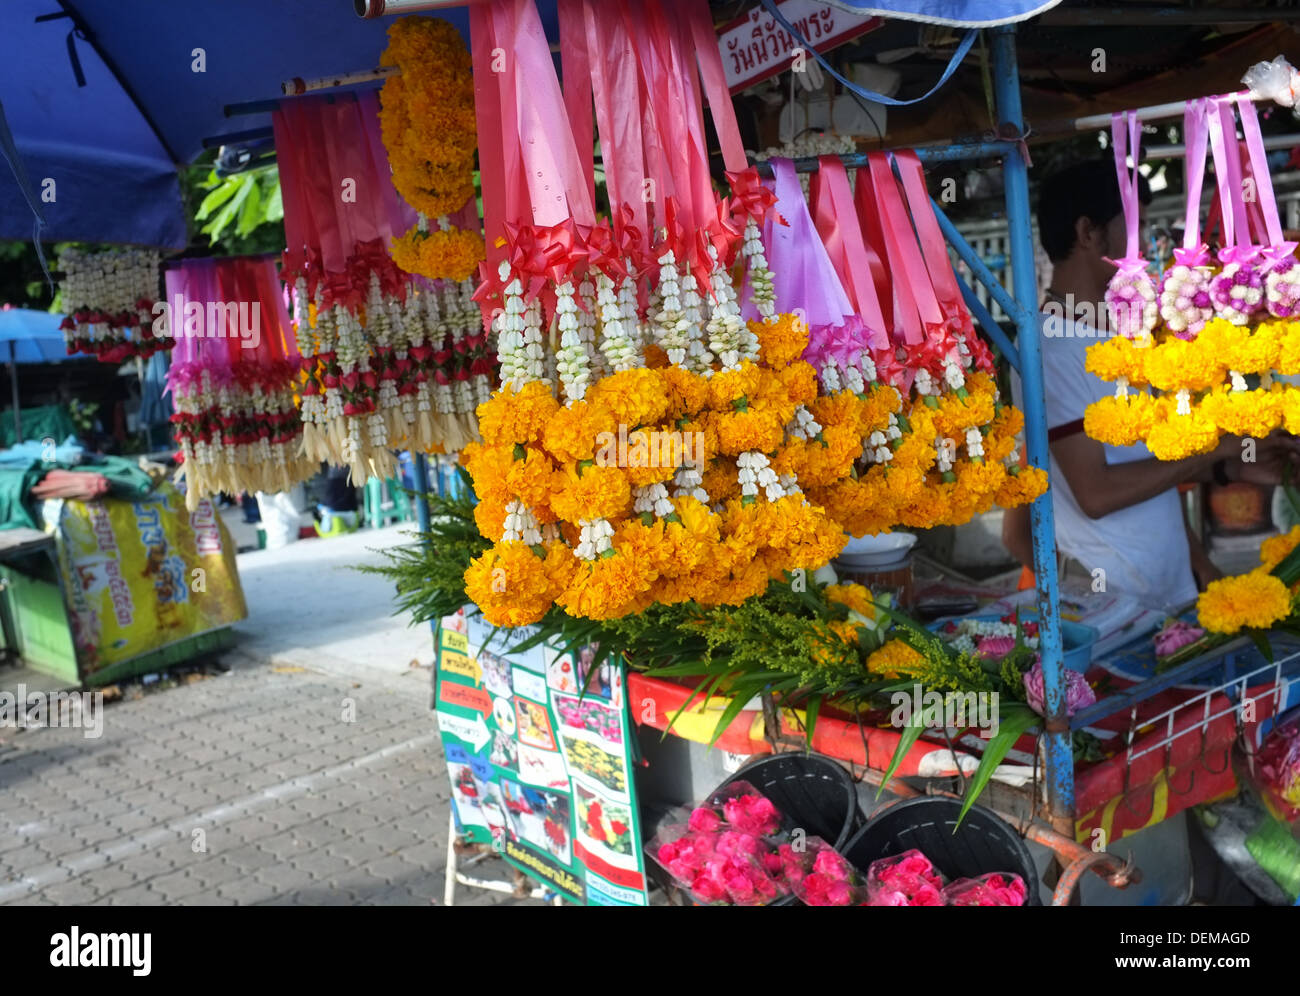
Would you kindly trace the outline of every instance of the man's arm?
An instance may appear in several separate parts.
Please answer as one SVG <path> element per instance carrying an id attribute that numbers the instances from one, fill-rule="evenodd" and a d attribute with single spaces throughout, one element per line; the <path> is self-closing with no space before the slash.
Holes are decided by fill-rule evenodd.
<path id="1" fill-rule="evenodd" d="M 1153 458 L 1121 464 L 1107 464 L 1103 445 L 1080 432 L 1052 442 L 1051 450 L 1079 507 L 1089 518 L 1096 519 L 1150 499 L 1186 481 L 1209 479 L 1214 463 L 1225 457 L 1222 445 L 1210 453 L 1175 461 L 1160 461 Z"/>
<path id="2" fill-rule="evenodd" d="M 1243 461 L 1243 445 L 1240 437 L 1224 436 L 1214 451 L 1176 461 L 1160 461 L 1153 458 L 1121 464 L 1107 464 L 1102 444 L 1078 432 L 1051 442 L 1051 449 L 1081 510 L 1091 518 L 1096 519 L 1150 499 L 1184 482 L 1212 480 L 1214 464 L 1223 462 L 1225 475 L 1230 480 L 1242 480 L 1263 484 L 1277 484 L 1282 481 L 1287 467 L 1293 467 L 1300 450 L 1300 440 L 1282 432 L 1256 441 L 1254 461 Z"/>

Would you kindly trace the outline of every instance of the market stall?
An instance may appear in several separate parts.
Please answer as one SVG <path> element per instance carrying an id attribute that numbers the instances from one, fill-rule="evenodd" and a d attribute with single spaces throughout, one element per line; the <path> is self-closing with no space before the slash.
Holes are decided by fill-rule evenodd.
<path id="1" fill-rule="evenodd" d="M 514 723 L 502 717 L 511 672 L 527 687 L 556 663 L 574 665 L 584 652 L 619 672 L 616 683 L 638 707 L 619 719 L 708 743 L 742 758 L 802 749 L 868 769 L 868 778 L 907 795 L 917 790 L 899 779 L 954 779 L 964 797 L 953 822 L 963 821 L 975 797 L 994 783 L 1000 792 L 988 791 L 1010 823 L 1055 852 L 1063 869 L 1056 901 L 1068 901 L 1084 870 L 1092 870 L 1120 888 L 1135 878 L 1132 868 L 1106 852 L 1106 842 L 1159 822 L 1192 805 L 1213 800 L 1236 789 L 1228 758 L 1235 742 L 1244 743 L 1248 752 L 1259 746 L 1276 716 L 1291 705 L 1295 658 L 1265 661 L 1244 651 L 1243 643 L 1226 644 L 1166 671 L 1167 654 L 1157 654 L 1147 634 L 1115 648 L 1099 668 L 1075 671 L 1064 666 L 1065 651 L 1082 649 L 1085 669 L 1092 638 L 1082 646 L 1068 647 L 1072 635 L 1060 622 L 1050 504 L 1037 502 L 1033 521 L 1039 598 L 1034 620 L 1026 624 L 1018 614 L 983 624 L 985 629 L 954 629 L 955 640 L 943 634 L 933 642 L 896 613 L 887 612 L 901 638 L 869 638 L 861 631 L 868 618 L 880 627 L 880 607 L 853 606 L 854 594 L 825 587 L 807 600 L 825 599 L 808 613 L 835 632 L 835 624 L 858 628 L 853 640 L 874 651 L 863 654 L 867 673 L 896 679 L 916 675 L 916 713 L 923 712 L 921 698 L 945 687 L 956 675 L 944 667 L 960 667 L 979 641 L 996 638 L 1008 644 L 993 660 L 1006 667 L 1014 651 L 1032 650 L 1024 659 L 1039 658 L 1020 690 L 1020 666 L 1013 685 L 989 681 L 981 687 L 1021 700 L 1009 710 L 1005 701 L 999 717 L 1003 730 L 990 738 L 970 735 L 976 722 L 902 722 L 863 710 L 862 701 L 873 691 L 861 677 L 810 678 L 820 659 L 837 651 L 804 642 L 805 668 L 781 665 L 779 654 L 761 649 L 749 654 L 749 665 L 740 644 L 746 640 L 768 647 L 781 640 L 816 639 L 817 625 L 774 602 L 771 587 L 763 595 L 763 580 L 737 599 L 721 597 L 722 605 L 742 603 L 734 614 L 709 610 L 711 595 L 692 592 L 701 609 L 676 615 L 666 609 L 652 619 L 650 615 L 673 602 L 663 598 L 685 574 L 677 565 L 654 566 L 661 578 L 638 581 L 640 565 L 624 560 L 636 529 L 614 519 L 608 526 L 601 521 L 620 508 L 592 491 L 583 514 L 574 516 L 573 527 L 597 558 L 588 577 L 580 567 L 577 580 L 562 580 L 548 592 L 544 575 L 528 584 L 523 602 L 515 579 L 534 554 L 512 563 L 511 543 L 534 544 L 555 585 L 549 562 L 555 532 L 542 527 L 554 517 L 561 521 L 560 531 L 568 537 L 563 496 L 509 482 L 509 471 L 487 466 L 493 446 L 515 446 L 514 459 L 527 468 L 535 451 L 542 460 L 563 461 L 566 453 L 550 432 L 507 419 L 532 417 L 502 412 L 504 436 L 483 426 L 487 449 L 470 454 L 467 462 L 481 501 L 474 513 L 480 528 L 490 540 L 504 516 L 506 538 L 469 566 L 466 590 L 491 623 L 525 635 L 514 652 L 531 655 L 543 644 L 551 649 L 549 665 L 540 660 L 512 672 L 511 637 L 493 651 L 483 633 L 473 638 L 474 605 L 465 608 L 471 619 L 468 645 L 461 634 L 440 638 L 440 654 L 450 654 L 462 678 L 439 671 L 437 692 L 440 713 L 447 715 L 444 730 L 472 720 L 468 708 L 486 717 L 481 739 L 492 742 L 495 756 L 475 770 L 471 763 L 466 783 L 487 794 L 523 775 L 500 770 L 513 762 L 507 745 Z M 988 270 L 961 241 L 938 209 L 924 198 L 924 188 L 908 185 L 912 159 L 900 154 L 893 164 L 902 195 L 882 196 L 895 182 L 886 159 L 870 155 L 797 164 L 819 172 L 811 215 L 799 220 L 802 198 L 790 184 L 791 168 L 776 161 L 771 189 L 783 228 L 763 224 L 761 238 L 746 242 L 751 271 L 756 253 L 767 250 L 757 264 L 764 273 L 769 263 L 774 277 L 750 276 L 750 288 L 774 288 L 778 303 L 826 278 L 827 271 L 815 272 L 818 262 L 796 264 L 780 250 L 783 238 L 796 244 L 805 256 L 819 252 L 818 234 L 831 252 L 828 262 L 849 296 L 842 314 L 860 315 L 869 330 L 892 325 L 880 319 L 880 303 L 888 298 L 873 291 L 870 261 L 849 253 L 836 259 L 836 246 L 851 245 L 862 235 L 842 228 L 847 216 L 858 215 L 870 246 L 884 256 L 887 268 L 896 267 L 916 279 L 911 287 L 930 285 L 935 298 L 914 297 L 899 310 L 898 285 L 894 287 L 892 328 L 905 325 L 909 308 L 922 317 L 946 315 L 959 319 L 972 295 L 959 293 L 946 264 L 927 267 L 926 249 L 940 228 L 978 277 L 988 278 Z M 1024 162 L 1013 138 L 1019 133 L 1013 38 L 1010 28 L 994 31 L 995 87 L 1007 141 L 919 151 L 942 159 L 1003 153 L 1014 270 L 1022 275 L 1032 272 Z M 994 341 L 1020 371 L 1025 384 L 1026 425 L 1031 466 L 1046 464 L 1046 430 L 1038 374 L 1038 317 L 1033 282 L 1021 279 L 1014 299 L 992 280 L 990 289 L 1020 328 L 1015 345 L 1009 344 L 986 314 L 979 314 Z M 580 323 L 569 368 L 564 361 L 565 339 L 561 339 L 559 378 L 570 400 L 550 411 L 542 420 L 567 419 L 577 400 L 584 418 L 599 405 L 600 378 L 583 373 Z M 906 508 L 884 511 L 878 499 L 866 509 L 878 517 L 859 519 L 856 531 L 874 532 L 895 523 L 925 525 L 962 512 L 951 510 L 933 518 Z M 520 853 L 511 854 L 512 829 L 508 820 L 472 820 L 466 826 L 472 839 L 495 843 L 522 871 L 530 871 Z M 710 346 L 723 361 L 722 374 L 714 370 L 715 384 L 727 372 L 726 340 L 692 346 L 688 335 L 680 343 L 667 334 L 660 342 L 670 362 L 691 370 L 691 358 Z M 665 514 L 669 523 L 660 542 L 671 543 L 671 525 L 684 510 L 669 503 L 662 511 L 655 503 L 652 477 L 640 485 L 633 476 L 634 497 L 645 491 L 645 505 L 634 506 L 646 527 Z M 464 677 L 477 686 L 476 665 L 481 651 L 496 659 L 500 687 L 472 703 L 461 700 Z M 769 501 L 783 492 L 776 473 L 761 477 L 768 460 L 751 461 L 747 479 L 758 486 L 746 490 L 746 461 L 740 460 L 741 493 L 760 503 L 765 489 Z M 1134 277 L 1139 267 L 1129 266 L 1113 286 L 1116 311 L 1136 300 L 1139 315 L 1146 300 L 1155 300 Z M 511 305 L 510 271 L 503 262 L 498 287 L 504 290 L 505 316 L 520 315 L 521 346 L 527 349 L 532 322 L 524 305 Z M 543 372 L 526 361 L 516 366 L 502 347 L 503 378 L 514 383 L 521 397 L 529 388 L 518 388 Z M 851 200 L 840 200 L 836 212 L 837 183 L 832 167 L 842 172 L 845 165 L 859 170 L 857 212 Z M 621 601 L 606 601 L 600 557 L 622 562 Z M 844 323 L 826 319 L 825 298 L 795 298 L 814 330 Z M 554 279 L 558 295 L 557 313 L 563 314 L 567 272 L 553 259 L 550 271 L 537 271 L 535 287 Z M 822 353 L 821 386 L 831 392 L 853 377 L 850 364 L 837 369 L 834 358 L 827 369 Z M 568 753 L 561 750 L 573 786 L 590 792 L 594 769 L 587 770 Z M 679 495 L 691 493 L 679 485 L 701 485 L 712 500 L 718 498 L 718 477 L 676 480 Z M 908 381 L 925 402 L 925 375 L 942 377 L 947 371 L 912 367 Z M 547 615 L 552 598 L 571 616 L 593 620 L 590 624 L 561 622 Z M 628 775 L 628 766 L 611 751 L 602 751 L 602 769 Z M 818 201 L 829 206 L 837 241 L 833 245 L 820 219 Z M 580 192 L 565 186 L 574 219 L 585 209 Z M 865 172 L 876 190 L 876 204 L 862 208 Z M 909 213 L 921 246 L 899 237 Z M 708 279 L 725 310 L 726 288 L 702 272 L 697 282 Z M 1179 278 L 1168 280 L 1170 306 L 1180 306 Z M 597 902 L 609 902 L 609 881 L 597 878 Z M 555 890 L 573 899 L 580 869 L 575 864 L 568 888 Z M 775 345 L 764 338 L 761 325 L 756 330 L 767 362 Z M 802 463 L 796 479 L 815 482 L 815 472 Z M 667 310 L 678 292 L 675 288 L 659 290 Z M 888 363 L 876 353 L 868 382 Z M 1097 702 L 1092 686 L 1106 687 L 1113 693 Z M 690 425 L 699 408 L 687 410 L 678 425 Z M 782 471 L 794 467 L 782 452 L 776 458 Z M 980 686 L 959 683 L 948 687 L 976 693 Z M 1081 734 L 1089 745 L 1080 761 L 1076 761 Z M 1199 676 L 1203 684 L 1190 693 L 1185 683 Z M 640 414 L 629 421 L 645 424 L 658 417 Z M 954 464 L 940 457 L 939 468 L 946 476 Z M 831 421 L 812 408 L 819 429 Z M 726 155 L 725 125 L 715 121 Z M 982 450 L 968 454 L 973 465 L 981 465 Z M 558 715 L 561 731 L 577 719 Z M 656 325 L 663 321 L 663 311 L 646 315 Z M 653 593 L 638 602 L 637 585 Z M 763 315 L 761 291 L 755 295 L 760 321 Z M 458 748 L 465 742 L 453 732 L 450 746 Z M 908 422 L 926 410 L 912 405 Z M 607 704 L 599 692 L 595 694 L 593 708 Z M 540 623 L 541 631 L 529 638 L 529 626 Z M 799 273 L 798 281 L 787 279 L 789 266 Z M 671 267 L 672 256 L 661 256 L 659 265 Z M 492 417 L 491 404 L 479 413 L 485 420 Z M 847 620 L 834 604 L 849 605 Z M 1277 654 L 1285 654 L 1285 643 L 1275 640 Z M 785 584 L 798 588 L 787 568 Z M 690 555 L 678 547 L 678 564 Z M 537 505 L 546 506 L 550 516 L 538 514 Z M 600 94 L 597 83 L 597 120 L 599 124 Z M 1039 763 L 1045 770 L 1045 786 L 1040 779 Z M 801 563 L 817 567 L 815 556 Z M 833 643 L 835 638 L 822 629 L 820 634 Z M 689 628 L 696 644 L 681 633 Z M 871 348 L 865 340 L 857 356 Z M 978 352 L 971 341 L 965 354 Z M 469 764 L 473 752 L 458 758 Z M 987 868 L 975 870 L 980 874 L 999 871 Z M 836 515 L 832 498 L 825 504 Z M 660 280 L 672 278 L 664 268 Z M 846 848 L 846 839 L 831 842 Z M 847 184 L 837 196 L 848 196 Z M 839 356 L 853 355 L 851 346 Z M 544 238 L 537 250 L 547 251 Z M 779 546 L 773 553 L 780 564 Z"/>
<path id="2" fill-rule="evenodd" d="M 273 145 L 280 164 L 287 248 L 281 259 L 187 259 L 169 269 L 162 303 L 175 311 L 156 325 L 157 253 L 69 255 L 59 267 L 77 291 L 68 346 L 112 360 L 173 347 L 172 388 L 192 516 L 219 490 L 288 486 L 323 459 L 361 478 L 392 475 L 395 449 L 415 449 L 415 480 L 428 481 L 426 453 L 457 454 L 466 488 L 418 498 L 423 545 L 393 555 L 400 600 L 437 626 L 434 700 L 452 791 L 447 902 L 459 884 L 514 890 L 456 866 L 499 853 L 539 897 L 606 905 L 645 905 L 656 887 L 684 902 L 930 905 L 1069 903 L 1085 873 L 1119 889 L 1137 880 L 1110 842 L 1236 790 L 1242 750 L 1277 812 L 1290 804 L 1291 747 L 1275 747 L 1297 684 L 1286 641 L 1300 532 L 1265 550 L 1260 570 L 1207 592 L 1198 617 L 1162 629 L 1164 651 L 1141 632 L 1099 650 L 1088 602 L 1063 623 L 1051 495 L 1040 330 L 1014 23 L 1050 4 L 944 17 L 963 31 L 922 101 L 951 79 L 986 26 L 995 134 L 918 148 L 750 161 L 731 98 L 732 77 L 811 56 L 861 101 L 907 105 L 838 76 L 818 44 L 855 33 L 805 4 L 764 2 L 745 45 L 734 24 L 721 43 L 704 1 L 491 0 L 455 16 L 394 20 L 352 73 L 284 80 L 284 98 L 222 105 L 224 115 L 270 115 L 270 128 L 234 134 Z M 1135 225 L 1109 297 L 1121 335 L 1097 347 L 1096 366 L 1118 390 L 1087 419 L 1093 439 L 1145 441 L 1158 457 L 1215 446 L 1222 434 L 1265 435 L 1290 420 L 1291 319 L 1297 276 L 1269 202 L 1256 213 L 1222 193 L 1222 256 L 1209 260 L 1195 232 L 1158 285 L 1137 250 Z M 1031 508 L 1035 586 L 1031 605 L 987 599 L 967 618 L 921 622 L 909 575 L 853 584 L 847 540 L 967 522 L 993 508 Z M 1000 161 L 1014 290 L 1005 289 L 929 195 L 925 167 L 960 160 Z M 1261 195 L 1268 183 L 1251 102 L 1293 92 L 1287 84 L 1184 105 L 1189 141 L 1221 158 L 1219 190 L 1231 191 L 1245 162 Z M 1116 118 L 1112 135 L 1126 208 L 1136 196 L 1137 122 L 1167 107 Z M 207 137 L 171 117 L 145 141 L 152 161 L 171 155 L 165 136 L 196 146 Z M 954 270 L 950 249 L 1015 325 L 1009 337 Z M 701 774 L 672 742 L 711 745 L 733 770 Z M 1025 840 L 1048 849 L 1057 866 L 1048 896 Z M 732 880 L 705 876 L 703 858 L 726 846 Z M 169 212 L 151 211 L 152 243 L 175 242 Z M 998 366 L 1019 372 L 1023 403 L 1008 403 Z M 877 810 L 861 782 L 907 799 Z M 228 303 L 261 306 L 258 336 Z"/>

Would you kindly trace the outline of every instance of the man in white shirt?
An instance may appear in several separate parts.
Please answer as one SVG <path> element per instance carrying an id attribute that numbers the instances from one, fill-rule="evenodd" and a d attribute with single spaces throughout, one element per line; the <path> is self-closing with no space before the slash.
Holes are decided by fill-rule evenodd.
<path id="1" fill-rule="evenodd" d="M 1177 486 L 1196 481 L 1279 483 L 1284 467 L 1300 453 L 1295 437 L 1279 433 L 1257 442 L 1253 462 L 1243 462 L 1242 439 L 1226 436 L 1213 452 L 1176 461 L 1157 461 L 1143 443 L 1128 447 L 1106 446 L 1083 433 L 1083 414 L 1088 404 L 1114 393 L 1114 386 L 1085 371 L 1086 352 L 1108 325 L 1103 295 L 1115 268 L 1109 261 L 1125 255 L 1126 231 L 1113 160 L 1099 159 L 1076 164 L 1042 181 L 1039 210 L 1040 239 L 1054 267 L 1043 308 L 1042 358 L 1050 455 L 1050 478 L 1058 552 L 1078 562 L 1091 575 L 1102 569 L 1107 590 L 1132 594 L 1150 607 L 1172 611 L 1192 601 L 1200 588 L 1219 575 L 1196 537 L 1187 530 Z M 1002 533 L 1009 549 L 1026 566 L 1032 565 L 1027 508 L 1007 515 Z M 1151 197 L 1143 180 L 1140 200 L 1145 204 Z"/>

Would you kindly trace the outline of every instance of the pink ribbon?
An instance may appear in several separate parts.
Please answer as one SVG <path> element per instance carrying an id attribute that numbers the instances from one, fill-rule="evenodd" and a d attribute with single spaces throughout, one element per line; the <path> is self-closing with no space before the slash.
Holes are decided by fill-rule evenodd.
<path id="1" fill-rule="evenodd" d="M 839 156 L 821 156 L 819 160 L 819 168 L 813 176 L 811 187 L 814 222 L 831 261 L 861 320 L 858 324 L 863 327 L 864 343 L 874 350 L 884 348 L 888 343 L 883 314 L 878 300 L 860 224 L 854 208 L 846 170 Z"/>
<path id="2" fill-rule="evenodd" d="M 1223 248 L 1239 245 L 1246 245 L 1249 241 L 1248 223 L 1241 197 L 1241 166 L 1238 153 L 1232 99 L 1218 98 L 1207 111 L 1209 118 L 1209 138 L 1216 171 L 1218 195 L 1222 212 Z"/>
<path id="3" fill-rule="evenodd" d="M 1139 183 L 1138 160 L 1140 151 L 1138 118 L 1133 111 L 1112 114 L 1112 144 L 1127 236 L 1124 262 L 1130 269 L 1136 261 L 1144 270 L 1146 265 L 1139 251 Z M 1134 167 L 1129 171 L 1126 160 L 1130 150 Z M 1120 266 L 1122 261 L 1111 261 Z"/>
<path id="4" fill-rule="evenodd" d="M 1259 124 L 1257 110 L 1252 100 L 1243 99 L 1239 104 L 1242 125 L 1251 164 L 1258 202 L 1265 223 L 1268 245 L 1262 255 L 1270 262 L 1275 262 L 1293 254 L 1297 244 L 1285 242 L 1272 182 Z"/>
<path id="5" fill-rule="evenodd" d="M 1185 166 L 1185 182 L 1187 202 L 1182 251 L 1175 250 L 1175 261 L 1181 265 L 1192 267 L 1207 265 L 1209 259 L 1208 248 L 1201 243 L 1199 226 L 1201 197 L 1203 188 L 1208 136 L 1207 101 L 1202 98 L 1187 102 L 1184 114 Z"/>

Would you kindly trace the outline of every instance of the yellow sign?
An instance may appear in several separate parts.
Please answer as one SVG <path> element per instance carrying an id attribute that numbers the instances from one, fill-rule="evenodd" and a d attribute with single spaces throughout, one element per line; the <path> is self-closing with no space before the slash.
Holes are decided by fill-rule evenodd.
<path id="1" fill-rule="evenodd" d="M 445 650 L 442 654 L 440 660 L 440 668 L 446 673 L 453 674 L 468 678 L 476 685 L 481 683 L 482 672 L 477 660 L 459 652 Z"/>
<path id="2" fill-rule="evenodd" d="M 242 619 L 248 614 L 236 567 L 234 545 L 209 500 L 203 499 L 192 513 L 179 493 L 169 484 L 163 484 L 149 497 L 136 501 L 113 499 L 63 502 L 57 518 L 57 534 L 77 653 L 89 673 Z"/>
<path id="3" fill-rule="evenodd" d="M 464 654 L 468 654 L 468 639 L 466 634 L 450 630 L 444 628 L 441 633 L 441 644 L 444 649 L 458 652 Z"/>

